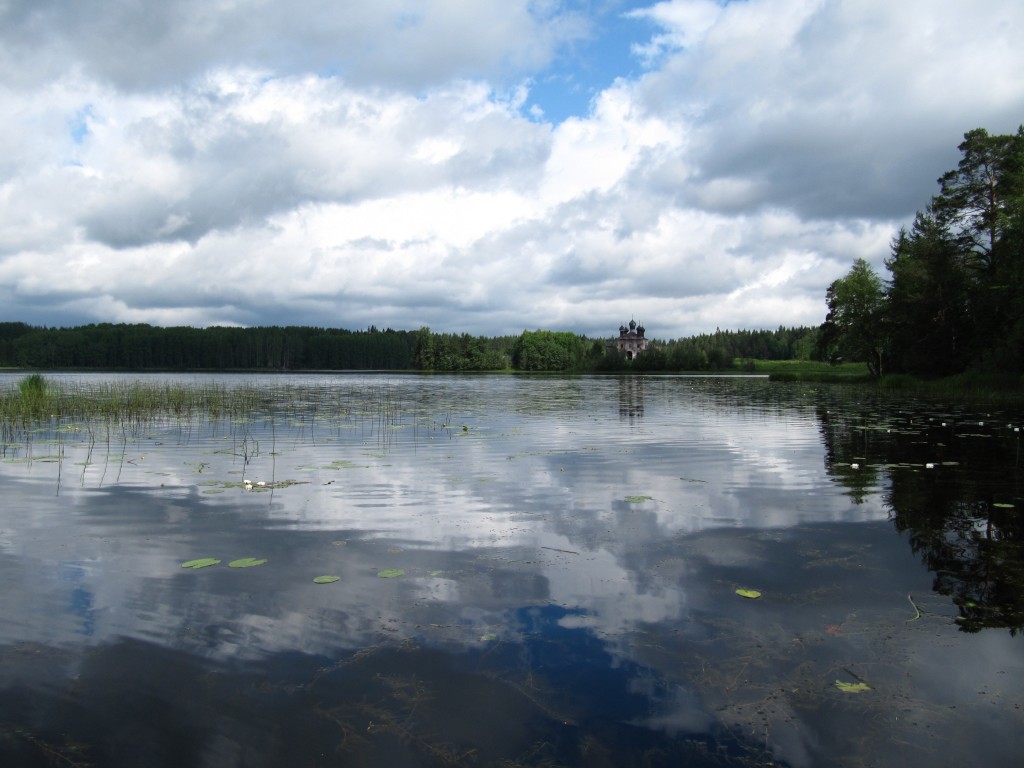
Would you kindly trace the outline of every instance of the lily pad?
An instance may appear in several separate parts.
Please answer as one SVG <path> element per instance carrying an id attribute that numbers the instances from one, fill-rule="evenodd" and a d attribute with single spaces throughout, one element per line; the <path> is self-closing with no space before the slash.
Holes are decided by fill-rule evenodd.
<path id="1" fill-rule="evenodd" d="M 864 682 L 850 683 L 838 680 L 835 680 L 835 687 L 840 691 L 846 693 L 861 693 L 872 690 L 871 686 Z"/>
<path id="2" fill-rule="evenodd" d="M 227 565 L 232 568 L 242 568 L 258 566 L 266 563 L 267 559 L 260 559 L 249 557 L 232 561 Z"/>
<path id="3" fill-rule="evenodd" d="M 736 594 L 742 597 L 749 599 L 756 599 L 760 598 L 763 594 L 759 591 L 750 589 L 736 589 Z"/>
<path id="4" fill-rule="evenodd" d="M 219 564 L 221 560 L 214 558 L 201 558 L 187 561 L 182 563 L 180 567 L 185 568 L 196 569 L 203 568 Z"/>
<path id="5" fill-rule="evenodd" d="M 385 569 L 378 572 L 378 577 L 383 578 L 392 578 L 399 577 L 405 575 L 405 571 L 402 569 Z"/>
<path id="6" fill-rule="evenodd" d="M 340 576 L 332 575 L 322 575 L 314 578 L 313 582 L 317 584 L 327 584 L 336 582 L 340 580 Z"/>

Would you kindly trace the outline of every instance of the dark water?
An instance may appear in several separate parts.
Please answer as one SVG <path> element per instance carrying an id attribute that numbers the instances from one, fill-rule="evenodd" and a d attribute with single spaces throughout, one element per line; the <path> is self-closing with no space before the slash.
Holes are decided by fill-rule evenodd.
<path id="1" fill-rule="evenodd" d="M 244 419 L 174 419 L 127 428 L 61 422 L 8 433 L 0 455 L 0 765 L 124 766 L 733 765 L 1017 765 L 1024 746 L 1024 511 L 1018 410 L 981 410 L 839 387 L 772 384 L 761 378 L 217 377 L 226 386 L 255 382 L 279 392 L 279 406 Z M 206 556 L 223 562 L 195 571 L 180 564 Z M 267 560 L 254 568 L 227 567 L 245 556 Z M 760 599 L 740 598 L 738 588 L 759 590 Z M 94 377 L 64 377 L 83 386 Z"/>

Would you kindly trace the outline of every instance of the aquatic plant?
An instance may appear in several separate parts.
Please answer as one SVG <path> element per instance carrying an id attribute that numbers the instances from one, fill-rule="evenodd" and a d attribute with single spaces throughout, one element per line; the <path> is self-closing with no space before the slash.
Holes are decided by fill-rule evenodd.
<path id="1" fill-rule="evenodd" d="M 99 419 L 114 422 L 139 422 L 162 417 L 186 417 L 204 415 L 216 417 L 250 415 L 280 400 L 275 388 L 247 386 L 229 387 L 215 383 L 190 385 L 166 383 L 118 382 L 56 384 L 34 373 L 19 382 L 16 390 L 0 391 L 0 421 L 31 421 L 41 417 L 71 420 Z"/>
<path id="2" fill-rule="evenodd" d="M 218 564 L 222 561 L 216 558 L 209 557 L 207 558 L 202 558 L 190 560 L 182 563 L 181 568 L 198 569 L 209 567 Z"/>
<path id="3" fill-rule="evenodd" d="M 36 397 L 45 394 L 48 387 L 48 383 L 43 375 L 38 373 L 34 373 L 19 381 L 18 386 L 19 391 L 22 397 Z"/>

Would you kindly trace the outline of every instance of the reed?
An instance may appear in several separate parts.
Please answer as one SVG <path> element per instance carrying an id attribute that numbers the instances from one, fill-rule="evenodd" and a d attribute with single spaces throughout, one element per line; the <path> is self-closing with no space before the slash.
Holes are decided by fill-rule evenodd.
<path id="1" fill-rule="evenodd" d="M 19 382 L 17 387 L 0 392 L 0 421 L 22 423 L 44 420 L 74 421 L 97 420 L 115 422 L 139 422 L 168 417 L 185 418 L 200 416 L 223 417 L 250 416 L 279 402 L 283 394 L 271 388 L 249 386 L 229 387 L 213 383 L 190 385 L 163 383 L 126 382 L 90 384 L 55 384 L 36 373 Z"/>
<path id="2" fill-rule="evenodd" d="M 45 393 L 49 386 L 47 380 L 40 373 L 34 373 L 19 381 L 18 388 L 21 395 L 25 397 L 36 397 L 41 396 Z"/>
<path id="3" fill-rule="evenodd" d="M 966 397 L 975 400 L 1002 400 L 1018 401 L 1024 398 L 1024 377 L 1009 373 L 992 373 L 971 371 L 948 377 L 929 379 L 902 374 L 892 374 L 881 377 L 879 386 L 888 390 L 951 397 Z"/>

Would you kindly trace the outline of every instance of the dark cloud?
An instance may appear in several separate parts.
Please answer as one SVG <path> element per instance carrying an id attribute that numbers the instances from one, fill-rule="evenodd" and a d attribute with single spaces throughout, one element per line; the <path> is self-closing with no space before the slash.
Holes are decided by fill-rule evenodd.
<path id="1" fill-rule="evenodd" d="M 88 238 L 115 248 L 136 247 L 156 242 L 186 241 L 193 244 L 212 231 L 262 223 L 269 216 L 315 198 L 303 185 L 299 177 L 303 169 L 288 162 L 288 154 L 277 137 L 263 135 L 254 137 L 241 130 L 234 139 L 219 141 L 191 159 L 185 170 L 189 178 L 186 186 L 165 194 L 139 185 L 131 178 L 125 179 L 123 189 L 115 189 L 113 195 L 102 199 L 96 209 L 85 214 L 81 220 Z"/>
<path id="2" fill-rule="evenodd" d="M 715 25 L 688 38 L 686 19 L 662 15 L 662 23 L 688 45 L 675 51 L 668 44 L 662 65 L 647 76 L 638 89 L 638 98 L 653 114 L 674 115 L 686 128 L 691 172 L 681 202 L 727 213 L 785 207 L 805 218 L 905 218 L 924 205 L 935 189 L 935 178 L 957 161 L 956 147 L 965 131 L 982 126 L 994 132 L 1014 131 L 1023 116 L 1021 87 L 1007 89 L 996 98 L 984 96 L 996 68 L 1014 67 L 1008 58 L 1008 19 L 1024 22 L 1021 6 L 1005 0 L 991 0 L 969 7 L 961 3 L 909 1 L 897 5 L 876 0 L 858 3 L 782 1 L 776 5 L 759 0 L 718 8 Z M 680 2 L 678 7 L 712 4 Z"/>
<path id="3" fill-rule="evenodd" d="M 32 70 L 18 69 L 25 82 L 52 77 L 64 70 L 79 67 L 87 74 L 128 90 L 167 89 L 216 68 L 242 63 L 283 74 L 311 71 L 340 76 L 355 84 L 373 83 L 420 89 L 461 77 L 507 77 L 544 68 L 561 45 L 587 34 L 587 18 L 560 5 L 518 0 L 478 0 L 471 4 L 434 0 L 377 0 L 373 3 L 339 3 L 332 0 L 293 0 L 283 3 L 248 0 L 217 4 L 202 0 L 78 0 L 9 0 L 0 11 L 0 38 L 10 61 L 23 60 L 34 63 Z"/>

